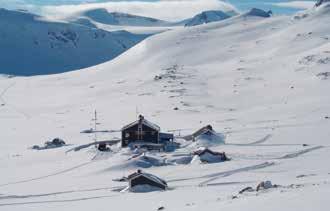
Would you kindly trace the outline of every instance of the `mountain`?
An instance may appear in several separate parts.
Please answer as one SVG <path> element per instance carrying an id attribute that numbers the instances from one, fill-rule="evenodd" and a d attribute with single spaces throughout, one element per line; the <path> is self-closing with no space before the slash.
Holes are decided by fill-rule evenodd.
<path id="1" fill-rule="evenodd" d="M 261 9 L 256 8 L 252 8 L 251 10 L 244 14 L 244 16 L 251 16 L 260 17 L 267 18 L 272 16 L 272 11 L 269 11 L 267 12 Z"/>
<path id="2" fill-rule="evenodd" d="M 72 22 L 76 22 L 85 25 L 86 22 L 86 24 L 90 24 L 90 22 L 94 22 L 99 23 L 111 25 L 128 26 L 160 26 L 169 25 L 170 23 L 168 22 L 152 18 L 134 15 L 124 13 L 116 12 L 109 12 L 105 9 L 101 8 L 99 9 L 94 9 L 86 11 L 85 11 L 70 18 Z"/>
<path id="3" fill-rule="evenodd" d="M 219 21 L 230 18 L 232 16 L 222 11 L 205 11 L 199 14 L 198 14 L 185 23 L 185 25 L 186 27 L 199 25 L 208 23 L 213 22 Z"/>
<path id="4" fill-rule="evenodd" d="M 330 0 L 319 0 L 317 1 L 315 6 L 317 6 L 317 7 L 322 5 L 322 4 L 330 2 Z"/>
<path id="5" fill-rule="evenodd" d="M 0 54 L 1 74 L 20 75 L 35 75 L 59 73 L 89 67 L 111 60 L 142 40 L 148 35 L 136 35 L 123 31 L 111 32 L 70 23 L 56 22 L 46 20 L 39 16 L 25 12 L 0 9 Z"/>
<path id="6" fill-rule="evenodd" d="M 275 16 L 271 18 L 258 18 L 242 15 L 214 23 L 191 27 L 182 27 L 156 35 L 144 40 L 111 61 L 79 71 L 47 76 L 29 77 L 0 78 L 0 111 L 1 135 L 0 149 L 1 189 L 0 202 L 1 210 L 65 211 L 116 210 L 166 210 L 177 211 L 221 210 L 292 211 L 327 210 L 330 205 L 330 167 L 327 163 L 330 152 L 330 99 L 329 95 L 330 85 L 330 7 L 321 6 L 307 11 L 299 19 L 292 16 Z M 137 113 L 143 114 L 146 119 L 160 126 L 162 131 L 172 131 L 181 147 L 173 152 L 145 152 L 141 150 L 131 151 L 116 145 L 107 152 L 100 152 L 92 146 L 88 148 L 78 147 L 99 140 L 115 140 L 123 134 L 116 130 L 136 120 Z M 190 162 L 197 143 L 183 139 L 209 124 L 217 132 L 225 135 L 225 144 L 212 146 L 211 151 L 225 152 L 230 161 L 212 164 Z M 142 193 L 121 192 L 129 183 L 119 181 L 138 169 L 166 180 L 169 189 L 165 191 Z M 36 151 L 29 148 L 35 145 L 39 145 L 56 137 L 63 139 L 68 144 L 60 148 Z M 79 132 L 95 125 L 100 132 L 96 134 L 85 134 Z M 259 188 L 271 182 L 268 189 Z M 97 121 L 92 117 L 97 109 Z M 70 150 L 77 147 L 82 150 Z"/>

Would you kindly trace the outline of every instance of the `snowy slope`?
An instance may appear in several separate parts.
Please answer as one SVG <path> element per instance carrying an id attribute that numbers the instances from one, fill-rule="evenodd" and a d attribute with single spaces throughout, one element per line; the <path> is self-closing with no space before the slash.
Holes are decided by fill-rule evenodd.
<path id="1" fill-rule="evenodd" d="M 73 15 L 72 17 L 68 18 L 66 18 L 72 22 L 76 22 L 85 25 L 85 24 L 89 24 L 90 22 L 94 22 L 111 25 L 132 26 L 165 26 L 171 24 L 168 22 L 152 18 L 133 15 L 124 13 L 116 12 L 107 12 L 109 11 L 103 8 L 99 8 L 101 9 L 94 9 L 82 12 L 83 13 Z"/>
<path id="2" fill-rule="evenodd" d="M 100 29 L 93 29 L 73 24 L 45 21 L 40 17 L 35 15 L 23 12 L 0 9 L 0 37 L 0 50 L 1 56 L 0 60 L 1 66 L 0 74 L 25 75 L 31 75 L 59 73 L 84 68 L 108 61 L 112 59 L 128 49 L 146 37 L 146 35 L 136 35 L 123 31 L 115 32 L 111 33 Z"/>
<path id="3" fill-rule="evenodd" d="M 328 91 L 330 87 L 328 75 L 330 62 L 330 30 L 328 26 L 330 17 L 330 7 L 326 5 L 291 17 L 277 17 L 265 18 L 244 15 L 205 25 L 174 30 L 150 37 L 109 62 L 79 71 L 49 76 L 22 78 L 2 78 L 0 82 L 1 98 L 0 117 L 1 131 L 0 163 L 1 173 L 0 208 L 6 210 L 108 210 L 156 210 L 162 206 L 167 210 L 278 210 L 325 210 L 329 207 L 328 196 L 330 192 L 330 168 L 325 161 L 329 158 L 330 99 Z M 126 185 L 111 180 L 130 174 L 136 168 L 141 167 L 139 159 L 131 160 L 132 154 L 119 148 L 108 154 L 98 153 L 92 148 L 74 152 L 64 153 L 72 147 L 43 151 L 31 151 L 28 147 L 58 136 L 71 144 L 77 145 L 91 142 L 93 137 L 79 132 L 91 127 L 90 121 L 94 108 L 99 112 L 99 129 L 117 129 L 135 119 L 136 109 L 148 119 L 160 125 L 163 131 L 182 128 L 181 134 L 186 135 L 208 124 L 212 125 L 215 130 L 226 134 L 226 144 L 212 147 L 216 151 L 225 151 L 232 160 L 224 163 L 206 164 L 180 162 L 176 165 L 147 165 L 145 170 L 167 180 L 170 191 L 139 194 L 118 192 Z M 180 139 L 185 147 L 173 153 L 148 155 L 155 161 L 172 160 L 189 160 L 189 156 L 194 147 Z M 270 180 L 280 187 L 268 190 L 238 194 L 240 190 L 248 186 L 255 187 L 262 180 Z M 99 134 L 99 139 L 108 139 L 121 134 Z"/>

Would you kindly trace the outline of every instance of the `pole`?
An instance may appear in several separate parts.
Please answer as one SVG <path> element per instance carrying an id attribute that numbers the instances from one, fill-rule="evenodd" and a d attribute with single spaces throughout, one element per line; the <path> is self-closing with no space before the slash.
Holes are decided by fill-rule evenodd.
<path id="1" fill-rule="evenodd" d="M 94 137 L 95 147 L 97 148 L 96 144 L 97 140 L 97 112 L 95 109 L 94 116 Z"/>

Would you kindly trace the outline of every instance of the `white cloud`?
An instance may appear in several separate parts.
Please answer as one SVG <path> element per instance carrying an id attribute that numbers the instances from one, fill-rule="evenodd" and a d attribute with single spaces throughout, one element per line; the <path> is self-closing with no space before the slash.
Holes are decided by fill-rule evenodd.
<path id="1" fill-rule="evenodd" d="M 299 9 L 308 9 L 312 8 L 315 4 L 315 1 L 291 1 L 289 2 L 273 3 L 272 4 L 272 5 L 280 7 L 294 8 Z"/>
<path id="2" fill-rule="evenodd" d="M 99 8 L 105 8 L 110 11 L 114 11 L 128 13 L 132 14 L 152 17 L 161 19 L 166 20 L 179 20 L 191 17 L 196 14 L 203 11 L 208 10 L 235 10 L 234 6 L 224 2 L 217 0 L 163 0 L 161 1 L 153 2 L 131 1 L 110 2 L 102 3 L 86 3 L 75 5 L 46 6 L 41 7 L 41 13 L 46 16 L 52 16 L 58 18 L 67 16 L 87 10 Z"/>

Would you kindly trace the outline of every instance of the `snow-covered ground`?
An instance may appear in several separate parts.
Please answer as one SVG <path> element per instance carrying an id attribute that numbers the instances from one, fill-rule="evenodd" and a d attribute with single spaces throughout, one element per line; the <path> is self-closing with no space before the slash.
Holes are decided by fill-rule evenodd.
<path id="1" fill-rule="evenodd" d="M 167 210 L 284 210 L 327 210 L 330 191 L 330 166 L 326 163 L 329 158 L 330 116 L 329 78 L 330 50 L 330 6 L 326 5 L 297 15 L 263 18 L 246 14 L 216 23 L 193 27 L 176 29 L 149 37 L 110 62 L 78 71 L 47 76 L 0 78 L 0 122 L 1 128 L 0 167 L 1 171 L 0 190 L 0 210 L 110 210 L 156 210 L 162 206 Z M 124 149 L 116 148 L 110 153 L 96 153 L 94 148 L 65 152 L 76 146 L 92 142 L 93 134 L 81 134 L 80 131 L 91 128 L 91 118 L 96 108 L 99 115 L 99 130 L 115 130 L 136 119 L 136 109 L 149 120 L 160 125 L 163 131 L 181 129 L 181 135 L 187 135 L 208 124 L 212 125 L 214 129 L 226 135 L 226 145 L 212 146 L 212 150 L 226 152 L 231 161 L 213 164 L 188 163 L 170 164 L 165 160 L 186 159 L 195 147 L 181 140 L 185 147 L 172 153 L 148 153 L 152 160 L 148 165 L 139 165 L 146 161 L 140 157 L 131 160 L 132 154 Z M 143 169 L 168 181 L 169 190 L 164 192 L 138 193 L 120 192 L 126 185 L 113 181 L 134 172 L 139 167 L 150 167 Z M 28 148 L 34 145 L 39 144 L 59 136 L 70 146 L 55 149 L 35 151 Z M 269 180 L 280 187 L 258 192 L 237 193 L 247 186 L 256 187 L 258 182 Z M 110 139 L 121 134 L 99 134 L 99 139 Z"/>

